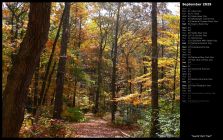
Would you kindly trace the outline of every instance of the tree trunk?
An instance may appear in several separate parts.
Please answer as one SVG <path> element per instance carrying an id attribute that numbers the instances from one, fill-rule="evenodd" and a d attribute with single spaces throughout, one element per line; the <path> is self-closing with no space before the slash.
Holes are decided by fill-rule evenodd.
<path id="1" fill-rule="evenodd" d="M 112 78 L 112 82 L 111 84 L 112 92 L 112 100 L 113 100 L 114 100 L 116 92 L 116 68 L 117 54 L 117 50 L 118 36 L 119 18 L 121 3 L 118 3 L 118 8 L 117 15 L 115 32 L 114 45 L 114 53 L 112 61 L 113 60 Z M 117 106 L 116 108 L 116 103 L 114 101 L 112 101 L 111 108 L 111 120 L 114 124 L 115 118 L 115 114 L 116 110 Z"/>
<path id="2" fill-rule="evenodd" d="M 55 100 L 54 105 L 54 110 L 53 117 L 57 119 L 61 119 L 62 108 L 63 104 L 63 89 L 65 73 L 66 58 L 67 50 L 69 36 L 70 24 L 69 26 L 70 8 L 70 3 L 68 2 L 66 2 L 65 5 L 64 17 L 63 26 L 62 36 L 61 45 L 60 57 L 58 67 L 57 73 L 56 86 Z"/>
<path id="3" fill-rule="evenodd" d="M 96 94 L 95 101 L 95 105 L 94 112 L 95 114 L 99 112 L 99 99 L 101 92 L 102 78 L 101 67 L 102 69 L 102 59 L 103 53 L 102 44 L 103 42 L 101 41 L 99 50 L 99 54 L 98 67 L 98 84 Z"/>
<path id="4" fill-rule="evenodd" d="M 154 2 L 152 4 L 152 66 L 152 84 L 151 95 L 152 99 L 151 103 L 152 105 L 152 109 L 151 124 L 150 137 L 158 137 L 157 134 L 158 132 L 159 134 L 159 113 L 158 96 L 158 58 L 157 41 L 157 4 L 158 3 Z"/>
<path id="5" fill-rule="evenodd" d="M 17 56 L 16 57 L 14 65 L 12 67 L 7 79 L 7 83 L 5 89 L 3 93 L 3 121 L 2 128 L 4 128 L 2 131 L 2 137 L 18 137 L 20 128 L 21 128 L 24 117 L 24 108 L 29 86 L 37 64 L 38 60 L 48 38 L 48 34 L 50 23 L 50 17 L 51 3 L 31 3 L 30 6 L 29 21 L 26 34 L 21 44 L 20 43 L 20 48 Z"/>
<path id="6" fill-rule="evenodd" d="M 50 69 L 50 68 L 53 58 L 54 55 L 57 42 L 60 35 L 61 26 L 63 21 L 64 13 L 64 11 L 63 11 L 60 22 L 58 28 L 57 32 L 53 45 L 52 49 L 51 54 L 46 67 L 44 76 L 41 89 L 40 94 L 39 105 L 41 105 L 41 100 L 42 102 L 44 95 L 45 97 L 46 92 L 45 91 L 46 84 Z"/>
<path id="7" fill-rule="evenodd" d="M 74 89 L 73 100 L 73 107 L 75 107 L 76 102 L 76 98 L 77 84 L 77 80 L 75 79 Z"/>
<path id="8" fill-rule="evenodd" d="M 131 82 L 129 82 L 129 87 L 130 95 L 132 92 L 132 88 L 133 86 Z M 129 80 L 133 79 L 132 78 L 131 68 L 129 68 Z"/>
<path id="9" fill-rule="evenodd" d="M 55 94 L 56 90 L 54 88 L 53 94 L 50 105 L 53 105 L 54 104 Z"/>
<path id="10" fill-rule="evenodd" d="M 53 67 L 50 73 L 47 81 L 48 81 L 47 84 L 47 85 L 43 99 L 43 106 L 46 102 L 46 99 L 49 88 L 51 84 L 52 77 L 54 73 L 56 66 L 57 62 L 56 64 L 56 60 L 53 65 Z"/>
<path id="11" fill-rule="evenodd" d="M 100 42 L 99 46 L 98 59 L 98 66 L 97 70 L 98 68 L 97 74 L 98 72 L 97 90 L 96 89 L 95 103 L 94 112 L 93 110 L 94 114 L 95 114 L 99 112 L 99 100 L 101 92 L 102 78 L 102 72 L 101 74 L 102 65 L 103 49 L 103 38 L 102 27 L 101 22 L 103 21 L 99 21 L 100 23 L 99 27 L 100 29 Z M 100 10 L 99 12 L 99 19 L 101 19 Z"/>

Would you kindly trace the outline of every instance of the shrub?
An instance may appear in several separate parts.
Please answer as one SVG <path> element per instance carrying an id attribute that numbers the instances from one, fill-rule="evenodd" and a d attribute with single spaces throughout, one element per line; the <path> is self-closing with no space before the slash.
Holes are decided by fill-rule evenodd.
<path id="1" fill-rule="evenodd" d="M 157 135 L 160 137 L 179 137 L 180 135 L 180 116 L 179 111 L 172 112 L 172 114 L 169 110 L 169 112 L 166 110 L 160 110 L 159 115 L 160 130 L 161 130 L 159 134 Z M 147 111 L 146 111 L 144 115 L 144 118 L 138 121 L 138 123 L 141 128 L 139 132 L 135 134 L 135 137 L 151 137 L 149 136 L 151 124 L 151 109 Z"/>
<path id="2" fill-rule="evenodd" d="M 39 119 L 38 124 L 34 123 L 31 125 L 32 124 L 27 125 L 27 118 L 24 119 L 23 125 L 20 131 L 20 137 L 25 138 L 53 138 L 55 137 L 60 138 L 64 138 L 66 134 L 66 129 L 64 125 L 62 124 L 65 123 L 61 120 L 52 119 L 44 117 L 41 116 Z"/>
<path id="3" fill-rule="evenodd" d="M 84 114 L 79 108 L 74 108 L 68 107 L 63 113 L 62 115 L 64 119 L 72 122 L 81 122 L 85 121 Z"/>
<path id="4" fill-rule="evenodd" d="M 115 124 L 118 125 L 123 125 L 124 124 L 123 121 L 123 117 L 117 116 L 115 120 Z"/>

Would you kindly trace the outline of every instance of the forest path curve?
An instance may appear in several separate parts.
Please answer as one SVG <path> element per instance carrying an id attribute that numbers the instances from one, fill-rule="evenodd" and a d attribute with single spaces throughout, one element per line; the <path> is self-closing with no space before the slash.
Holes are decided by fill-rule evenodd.
<path id="1" fill-rule="evenodd" d="M 116 127 L 109 122 L 99 117 L 95 117 L 92 113 L 88 113 L 84 116 L 86 117 L 88 121 L 87 122 L 75 123 L 70 123 L 66 124 L 66 127 L 72 128 L 71 136 L 69 137 L 82 138 L 122 138 L 131 136 L 128 134 L 137 129 L 130 127 Z"/>

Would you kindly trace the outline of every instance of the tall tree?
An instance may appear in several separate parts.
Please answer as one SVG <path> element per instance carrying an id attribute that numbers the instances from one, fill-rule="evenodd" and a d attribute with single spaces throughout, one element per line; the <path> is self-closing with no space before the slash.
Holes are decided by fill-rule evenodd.
<path id="1" fill-rule="evenodd" d="M 112 99 L 113 101 L 115 97 L 116 87 L 116 70 L 117 72 L 116 68 L 117 54 L 117 49 L 118 45 L 117 47 L 118 39 L 118 32 L 119 22 L 119 18 L 121 3 L 118 3 L 118 8 L 116 20 L 115 36 L 114 39 L 114 52 L 113 52 L 114 54 L 112 60 L 113 64 L 112 73 L 112 81 L 111 85 L 112 91 Z M 112 120 L 110 121 L 114 122 L 115 120 L 115 116 L 116 106 L 115 102 L 112 102 L 111 111 Z"/>
<path id="2" fill-rule="evenodd" d="M 52 68 L 50 73 L 49 74 L 48 80 L 47 81 L 48 83 L 47 84 L 45 93 L 43 98 L 43 102 L 46 101 L 46 95 L 47 97 L 46 93 L 47 95 L 49 88 L 50 87 L 52 78 L 55 71 L 56 66 L 57 62 L 55 61 Z"/>
<path id="3" fill-rule="evenodd" d="M 53 117 L 59 119 L 61 119 L 61 115 L 63 103 L 63 89 L 64 83 L 65 71 L 66 59 L 67 49 L 69 37 L 70 23 L 69 25 L 70 9 L 70 3 L 68 2 L 65 3 L 64 19 L 62 27 L 63 28 L 62 35 L 61 45 L 60 56 L 57 73 L 56 86 L 55 100 L 54 104 L 54 108 Z"/>
<path id="4" fill-rule="evenodd" d="M 99 49 L 98 56 L 98 66 L 97 71 L 98 73 L 97 88 L 95 100 L 95 105 L 94 112 L 95 114 L 98 113 L 99 109 L 99 97 L 101 93 L 102 79 L 102 75 L 101 71 L 102 65 L 103 49 L 103 44 L 105 35 L 103 35 L 102 26 L 101 16 L 101 12 L 99 9 L 99 21 L 100 37 Z"/>
<path id="5" fill-rule="evenodd" d="M 152 106 L 152 110 L 151 123 L 150 137 L 157 137 L 157 133 L 159 132 L 159 112 L 158 95 L 158 57 L 157 40 L 157 4 L 156 2 L 152 2 L 152 14 L 151 12 L 152 18 L 152 65 L 151 63 L 152 71 L 152 81 L 151 96 L 152 100 L 151 102 Z"/>
<path id="6" fill-rule="evenodd" d="M 77 79 L 75 77 L 74 85 L 74 89 L 73 100 L 72 104 L 74 108 L 76 104 L 76 100 L 77 86 Z"/>
<path id="7" fill-rule="evenodd" d="M 106 7 L 107 6 L 103 3 L 100 3 L 100 6 L 98 10 L 98 17 L 97 24 L 99 28 L 99 41 L 98 56 L 97 73 L 98 77 L 97 78 L 97 87 L 95 99 L 95 106 L 93 111 L 95 114 L 99 112 L 99 99 L 101 95 L 102 91 L 102 79 L 103 75 L 102 71 L 103 67 L 103 53 L 106 46 L 107 45 L 108 37 L 110 26 L 111 25 L 110 22 L 106 22 L 106 18 L 102 13 L 102 9 Z M 110 17 L 112 16 L 110 15 L 109 15 Z"/>
<path id="8" fill-rule="evenodd" d="M 12 67 L 7 79 L 7 83 L 5 89 L 3 93 L 3 118 L 2 123 L 3 121 L 2 128 L 3 126 L 2 135 L 4 137 L 18 137 L 20 128 L 21 128 L 24 117 L 24 108 L 26 100 L 28 89 L 29 86 L 41 53 L 43 49 L 48 38 L 48 34 L 50 25 L 50 19 L 51 3 L 31 3 L 30 6 L 29 21 L 25 37 L 20 45 L 20 48 L 18 53 L 16 56 L 15 62 Z"/>
<path id="9" fill-rule="evenodd" d="M 49 75 L 51 64 L 52 63 L 55 51 L 57 42 L 59 38 L 60 34 L 61 27 L 62 25 L 64 15 L 64 11 L 63 11 L 60 21 L 57 32 L 55 39 L 53 43 L 53 45 L 49 60 L 48 61 L 45 71 L 45 73 L 43 79 L 42 85 L 40 93 L 39 105 L 43 104 L 44 102 L 44 100 L 43 100 L 46 94 L 46 87 L 47 79 Z"/>
<path id="10" fill-rule="evenodd" d="M 79 14 L 79 16 L 78 18 L 78 13 L 80 13 L 82 12 L 77 8 L 78 6 L 78 4 L 76 4 L 75 7 L 75 27 L 76 29 L 74 30 L 79 31 L 77 32 L 79 33 L 75 32 L 76 36 L 75 34 L 75 43 L 74 43 L 76 47 L 76 51 L 77 51 L 76 55 L 78 62 L 79 63 L 76 63 L 77 68 L 79 64 L 80 66 L 79 62 L 80 56 L 79 52 L 80 53 L 81 44 L 82 42 L 81 43 L 82 36 L 81 31 L 82 33 L 82 16 L 83 15 Z M 73 100 L 72 104 L 74 108 L 75 107 L 76 99 L 77 88 L 78 82 L 78 77 L 76 76 L 74 80 L 74 89 Z M 79 23 L 79 27 L 78 25 Z"/>

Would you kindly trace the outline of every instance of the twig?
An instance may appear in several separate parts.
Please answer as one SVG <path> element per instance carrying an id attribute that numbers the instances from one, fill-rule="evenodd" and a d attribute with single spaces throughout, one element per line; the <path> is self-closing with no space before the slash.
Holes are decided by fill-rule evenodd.
<path id="1" fill-rule="evenodd" d="M 127 137 L 132 137 L 130 135 L 124 132 L 123 133 L 120 129 L 120 131 L 123 135 Z"/>

